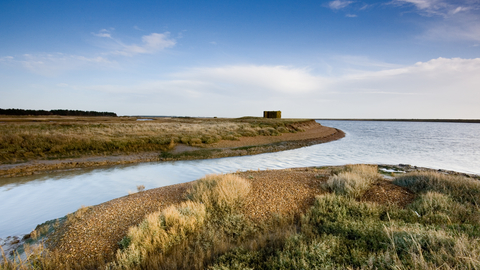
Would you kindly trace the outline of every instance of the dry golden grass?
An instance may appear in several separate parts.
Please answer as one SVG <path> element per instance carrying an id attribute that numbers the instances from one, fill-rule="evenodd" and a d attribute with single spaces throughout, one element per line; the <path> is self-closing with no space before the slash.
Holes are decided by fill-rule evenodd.
<path id="1" fill-rule="evenodd" d="M 342 172 L 332 176 L 321 186 L 324 188 L 337 194 L 350 196 L 354 198 L 359 198 L 371 185 L 374 181 L 379 179 L 382 176 L 378 173 L 378 169 L 376 165 L 347 165 Z"/>
<path id="2" fill-rule="evenodd" d="M 217 142 L 221 140 L 234 140 L 243 136 L 274 136 L 279 135 L 283 132 L 296 132 L 295 124 L 306 120 L 271 119 L 253 118 L 227 119 L 194 119 L 186 118 L 160 119 L 153 121 L 135 121 L 131 119 L 122 121 L 98 121 L 92 117 L 90 122 L 85 122 L 82 117 L 82 121 L 24 122 L 6 122 L 0 124 L 0 163 L 41 158 L 58 158 L 85 155 L 115 154 L 122 153 L 135 153 L 145 151 L 165 151 L 171 149 L 178 143 L 196 146 L 201 146 Z"/>
<path id="3" fill-rule="evenodd" d="M 232 242 L 232 236 L 238 237 L 238 231 L 244 230 L 247 222 L 237 213 L 239 208 L 249 192 L 249 183 L 244 179 L 234 175 L 209 175 L 197 181 L 189 191 L 187 196 L 189 200 L 178 206 L 172 206 L 162 211 L 148 215 L 142 223 L 129 229 L 128 235 L 122 240 L 121 244 L 124 248 L 117 253 L 116 260 L 109 267 L 121 269 L 151 269 L 156 268 L 168 269 L 189 268 L 202 269 L 207 262 L 218 253 L 223 253 L 235 246 Z M 191 258 L 186 265 L 184 260 L 186 256 Z M 235 227 L 240 225 L 240 229 Z"/>
<path id="4" fill-rule="evenodd" d="M 165 253 L 169 248 L 185 239 L 194 232 L 200 229 L 205 221 L 206 211 L 204 205 L 190 201 L 187 201 L 178 206 L 171 206 L 160 212 L 153 213 L 147 216 L 145 220 L 137 226 L 130 228 L 127 237 L 122 240 L 123 249 L 118 251 L 116 257 L 116 262 L 112 263 L 112 267 L 123 269 L 131 269 L 141 264 L 149 256 L 156 253 Z"/>
<path id="5" fill-rule="evenodd" d="M 195 202 L 204 204 L 208 209 L 212 209 L 215 213 L 220 214 L 229 213 L 240 206 L 250 191 L 250 186 L 249 182 L 242 178 L 232 174 L 222 175 L 211 174 L 213 175 L 208 175 L 197 181 L 193 187 L 188 192 L 187 198 Z"/>

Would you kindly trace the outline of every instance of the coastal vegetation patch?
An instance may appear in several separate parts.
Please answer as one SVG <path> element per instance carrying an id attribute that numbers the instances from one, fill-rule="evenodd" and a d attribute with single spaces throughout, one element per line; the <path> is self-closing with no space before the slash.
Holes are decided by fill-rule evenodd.
<path id="1" fill-rule="evenodd" d="M 242 137 L 269 136 L 278 136 L 284 133 L 297 132 L 302 131 L 300 124 L 314 120 L 284 119 L 267 119 L 252 117 L 246 117 L 234 119 L 206 118 L 157 118 L 151 121 L 136 121 L 136 118 L 127 118 L 117 117 L 112 119 L 94 118 L 87 119 L 83 118 L 21 118 L 15 118 L 0 119 L 0 164 L 5 164 L 28 161 L 28 160 L 69 158 L 87 156 L 102 156 L 126 154 L 132 154 L 155 151 L 162 153 L 170 151 L 178 144 L 182 144 L 201 148 L 223 140 L 237 140 Z"/>
<path id="2" fill-rule="evenodd" d="M 259 209 L 249 204 L 255 196 L 262 203 L 263 194 L 254 183 L 262 178 L 263 173 L 254 171 L 223 175 L 210 175 L 192 183 L 185 195 L 184 201 L 148 215 L 137 225 L 131 227 L 119 244 L 116 256 L 107 259 L 92 253 L 92 259 L 78 265 L 66 264 L 61 255 L 45 249 L 31 253 L 27 260 L 21 262 L 7 259 L 1 264 L 1 269 L 53 269 L 57 268 L 136 269 L 345 269 L 480 269 L 480 214 L 478 206 L 480 186 L 475 178 L 432 171 L 412 172 L 399 175 L 392 180 L 384 179 L 378 172 L 378 167 L 370 165 L 347 165 L 349 166 L 303 169 L 304 174 L 311 176 L 319 191 L 312 205 L 298 215 L 273 213 L 262 219 L 254 219 L 245 208 Z M 372 192 L 397 199 L 386 203 L 380 199 L 369 196 Z M 390 187 L 389 194 L 380 194 L 383 188 Z M 278 177 L 281 171 L 271 174 Z M 297 175 L 302 175 L 302 171 L 297 169 Z M 284 174 L 292 172 L 289 168 Z"/>

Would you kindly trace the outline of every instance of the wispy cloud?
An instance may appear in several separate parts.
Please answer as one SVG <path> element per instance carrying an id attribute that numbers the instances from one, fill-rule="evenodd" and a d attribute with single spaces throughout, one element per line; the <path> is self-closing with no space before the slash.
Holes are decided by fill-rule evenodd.
<path id="1" fill-rule="evenodd" d="M 124 45 L 123 50 L 118 51 L 114 52 L 122 55 L 131 56 L 137 54 L 152 54 L 157 52 L 166 48 L 173 47 L 177 42 L 173 39 L 169 39 L 170 32 L 166 32 L 162 34 L 157 33 L 153 33 L 149 35 L 143 36 L 142 39 L 143 45 L 137 45 L 136 44 L 130 45 Z"/>
<path id="2" fill-rule="evenodd" d="M 42 53 L 40 54 L 25 54 L 19 57 L 14 57 L 10 56 L 1 58 L 0 60 L 10 65 L 24 68 L 34 73 L 46 76 L 56 76 L 64 72 L 71 70 L 88 67 L 90 68 L 94 67 L 95 68 L 107 67 L 112 68 L 118 67 L 117 63 L 100 56 L 96 57 L 85 57 L 85 56 L 57 53 L 50 54 L 46 53 Z"/>
<path id="3" fill-rule="evenodd" d="M 456 41 L 460 40 L 473 41 L 480 42 L 480 18 L 475 16 L 466 16 L 460 16 L 452 18 L 447 18 L 441 23 L 435 23 L 430 25 L 424 35 L 424 38 L 438 40 L 447 40 Z"/>
<path id="4" fill-rule="evenodd" d="M 336 10 L 342 9 L 346 7 L 352 3 L 353 3 L 353 1 L 341 0 L 335 0 L 330 2 L 329 1 L 328 5 L 331 9 Z"/>
<path id="5" fill-rule="evenodd" d="M 170 32 L 160 33 L 154 33 L 142 36 L 142 45 L 133 44 L 128 45 L 113 37 L 112 32 L 115 29 L 102 29 L 95 33 L 90 33 L 94 36 L 104 39 L 110 40 L 114 45 L 108 44 L 108 53 L 102 53 L 98 52 L 95 56 L 89 56 L 70 54 L 58 52 L 54 53 L 36 53 L 32 54 L 28 53 L 20 56 L 8 56 L 0 57 L 0 63 L 14 67 L 21 67 L 31 72 L 45 76 L 56 76 L 67 71 L 84 68 L 119 68 L 120 66 L 117 61 L 112 60 L 112 55 L 117 55 L 132 56 L 138 54 L 153 54 L 164 49 L 172 47 L 176 44 L 176 40 L 169 38 Z"/>
<path id="6" fill-rule="evenodd" d="M 312 74 L 308 69 L 282 66 L 268 66 L 246 65 L 215 67 L 195 68 L 169 75 L 170 79 L 157 81 L 141 87 L 133 86 L 131 91 L 135 92 L 139 89 L 163 89 L 167 90 L 174 86 L 175 90 L 203 92 L 216 92 L 231 96 L 243 96 L 247 93 L 263 93 L 268 96 L 274 93 L 280 95 L 291 95 L 319 93 L 326 91 L 344 91 L 351 92 L 357 89 L 369 89 L 369 92 L 382 93 L 408 93 L 412 92 L 425 93 L 436 93 L 443 91 L 454 93 L 452 85 L 466 84 L 471 86 L 464 89 L 471 92 L 473 86 L 480 87 L 480 79 L 474 74 L 480 74 L 480 58 L 473 59 L 451 58 L 439 58 L 424 62 L 419 62 L 409 66 L 388 65 L 391 67 L 376 71 L 361 71 L 357 70 L 347 74 L 335 77 Z M 367 64 L 386 66 L 372 61 Z M 127 91 L 125 87 L 118 87 L 119 91 Z M 113 86 L 110 91 L 115 91 Z"/>
<path id="7" fill-rule="evenodd" d="M 432 39 L 436 39 L 454 41 L 462 40 L 473 41 L 480 41 L 480 17 L 478 13 L 480 9 L 480 1 L 476 0 L 461 0 L 457 1 L 447 0 L 395 0 L 391 2 L 401 6 L 414 6 L 414 11 L 424 16 L 440 18 L 430 22 L 424 35 L 425 38 Z"/>
<path id="8" fill-rule="evenodd" d="M 403 5 L 409 4 L 415 6 L 420 13 L 421 14 L 429 16 L 437 15 L 447 17 L 450 15 L 454 15 L 458 13 L 466 12 L 472 10 L 479 10 L 480 2 L 476 0 L 462 0 L 458 1 L 444 0 L 396 0 L 392 3 Z"/>
<path id="9" fill-rule="evenodd" d="M 105 29 L 101 29 L 98 33 L 93 33 L 91 34 L 98 37 L 111 38 L 111 35 L 109 30 Z"/>
<path id="10" fill-rule="evenodd" d="M 165 49 L 175 46 L 176 40 L 170 37 L 170 32 L 158 33 L 151 33 L 150 35 L 146 35 L 142 36 L 142 45 L 133 44 L 129 45 L 124 43 L 120 40 L 113 37 L 109 31 L 105 29 L 101 29 L 98 33 L 91 33 L 95 36 L 110 39 L 116 43 L 115 48 L 112 49 L 111 53 L 114 54 L 128 56 L 132 56 L 138 54 L 152 54 Z"/>
<path id="11" fill-rule="evenodd" d="M 312 91 L 319 90 L 324 87 L 326 82 L 323 78 L 312 75 L 308 69 L 296 68 L 284 66 L 274 66 L 241 65 L 237 66 L 228 66 L 212 68 L 199 68 L 191 69 L 185 72 L 174 74 L 175 77 L 193 79 L 197 81 L 203 81 L 217 85 L 219 89 L 222 87 L 230 93 L 243 93 L 253 91 L 262 91 L 282 93 L 307 93 Z M 241 92 L 237 92 L 242 88 Z"/>

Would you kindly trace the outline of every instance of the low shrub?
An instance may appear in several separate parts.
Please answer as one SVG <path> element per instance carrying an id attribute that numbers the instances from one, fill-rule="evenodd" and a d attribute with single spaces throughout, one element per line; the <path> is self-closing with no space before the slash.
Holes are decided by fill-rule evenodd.
<path id="1" fill-rule="evenodd" d="M 480 207 L 480 181 L 472 178 L 450 175 L 437 172 L 427 171 L 425 172 L 413 172 L 395 178 L 393 183 L 397 185 L 406 187 L 413 191 L 413 192 L 422 193 L 430 191 L 434 191 L 450 195 L 455 201 L 462 202 L 467 202 Z"/>

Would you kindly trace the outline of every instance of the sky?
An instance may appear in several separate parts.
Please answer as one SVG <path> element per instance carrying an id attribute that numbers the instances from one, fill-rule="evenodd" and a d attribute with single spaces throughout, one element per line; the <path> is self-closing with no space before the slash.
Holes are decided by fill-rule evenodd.
<path id="1" fill-rule="evenodd" d="M 96 1 L 2 0 L 0 4 L 0 108 L 93 110 L 114 112 L 120 115 L 145 115 L 223 117 L 262 116 L 264 110 L 280 110 L 285 118 L 381 118 L 480 119 L 480 0 L 470 0 L 310 1 L 249 1 L 182 1 L 130 1 L 118 0 Z"/>

